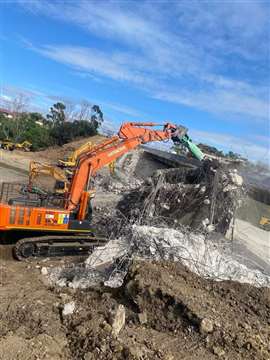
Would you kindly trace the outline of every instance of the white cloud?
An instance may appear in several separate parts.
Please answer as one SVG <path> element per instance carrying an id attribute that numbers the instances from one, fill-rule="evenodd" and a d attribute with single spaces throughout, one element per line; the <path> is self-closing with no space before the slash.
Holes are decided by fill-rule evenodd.
<path id="1" fill-rule="evenodd" d="M 36 48 L 32 47 L 32 49 L 49 58 L 85 71 L 87 71 L 114 79 L 114 80 L 129 81 L 136 83 L 140 83 L 144 81 L 143 77 L 138 72 L 136 75 L 136 71 L 132 72 L 130 68 L 124 65 L 122 60 L 116 57 L 113 53 L 109 54 L 93 48 L 88 48 L 77 46 L 52 45 Z"/>
<path id="2" fill-rule="evenodd" d="M 144 118 L 147 116 L 138 110 L 128 106 L 126 106 L 122 104 L 107 102 L 105 102 L 101 100 L 96 102 L 102 105 L 119 113 L 120 113 L 133 117 L 141 118 L 144 117 Z"/>
<path id="3" fill-rule="evenodd" d="M 89 76 L 98 81 L 106 81 L 106 78 L 134 86 L 142 90 L 150 97 L 177 104 L 181 104 L 224 116 L 230 121 L 237 119 L 242 121 L 243 127 L 248 121 L 250 129 L 255 121 L 261 131 L 269 131 L 269 72 L 270 54 L 269 49 L 270 33 L 270 7 L 268 1 L 216 1 L 184 0 L 169 3 L 146 1 L 142 2 L 126 1 L 89 1 L 65 2 L 41 0 L 22 2 L 23 8 L 40 16 L 46 16 L 81 28 L 92 36 L 86 47 L 76 42 L 69 44 L 60 43 L 33 45 L 25 39 L 23 45 L 45 56 L 70 67 L 81 76 Z M 195 131 L 198 140 L 208 142 L 213 145 L 224 148 L 224 144 L 229 144 L 226 149 L 241 153 L 245 156 L 249 153 L 253 159 L 262 159 L 269 156 L 269 140 L 254 134 L 254 142 L 239 137 L 223 134 Z M 121 105 L 106 103 L 114 110 L 132 116 L 138 111 Z"/>
<path id="4" fill-rule="evenodd" d="M 262 121 L 262 119 L 268 119 L 269 111 L 269 103 L 258 98 L 254 97 L 247 93 L 214 89 L 211 91 L 202 91 L 198 92 L 194 91 L 176 91 L 173 92 L 169 89 L 154 95 L 155 98 L 194 107 L 215 113 L 232 113 L 240 115 L 246 115 L 257 121 Z"/>
<path id="5" fill-rule="evenodd" d="M 212 132 L 202 131 L 193 129 L 190 132 L 193 138 L 198 142 L 206 143 L 226 151 L 232 151 L 240 154 L 246 157 L 251 160 L 259 160 L 269 164 L 270 161 L 270 146 L 269 142 L 265 146 L 256 144 L 254 141 L 250 141 L 246 139 L 232 135 Z"/>
<path id="6" fill-rule="evenodd" d="M 9 102 L 13 99 L 11 97 L 4 94 L 0 94 L 0 98 L 5 102 Z"/>
<path id="7" fill-rule="evenodd" d="M 213 1 L 202 1 L 198 0 L 188 1 L 183 1 L 177 3 L 179 21 L 185 25 L 184 29 L 186 34 L 196 34 L 195 41 L 200 42 L 207 46 L 211 52 L 218 50 L 226 54 L 235 54 L 248 60 L 255 60 L 263 54 L 264 56 L 269 53 L 269 43 L 262 41 L 257 41 L 266 35 L 267 33 L 269 37 L 269 15 L 270 7 L 267 1 L 226 1 L 221 2 Z"/>
<path id="8" fill-rule="evenodd" d="M 25 45 L 54 60 L 63 63 L 95 78 L 106 77 L 118 81 L 127 82 L 145 91 L 152 97 L 189 106 L 216 113 L 235 114 L 265 121 L 269 116 L 269 92 L 267 79 L 261 79 L 260 84 L 248 71 L 255 66 L 257 76 L 262 72 L 263 67 L 261 62 L 253 64 L 255 60 L 265 62 L 269 53 L 269 21 L 267 14 L 269 7 L 266 3 L 259 1 L 254 3 L 238 2 L 218 2 L 184 1 L 173 3 L 168 7 L 161 3 L 145 2 L 136 3 L 127 1 L 89 2 L 49 2 L 43 1 L 23 2 L 24 9 L 81 27 L 93 35 L 106 41 L 106 47 L 101 50 L 91 46 L 85 47 L 74 44 L 65 45 L 59 44 L 42 45 L 36 48 L 24 41 Z M 234 72 L 240 67 L 244 71 L 244 75 L 240 76 Z"/>
<path id="9" fill-rule="evenodd" d="M 104 76 L 115 80 L 128 82 L 146 91 L 151 97 L 171 102 L 198 108 L 209 112 L 218 113 L 230 113 L 252 117 L 257 120 L 269 118 L 269 101 L 258 95 L 264 94 L 267 90 L 263 88 L 256 89 L 245 83 L 219 77 L 216 81 L 216 85 L 211 87 L 207 86 L 202 89 L 187 89 L 180 87 L 168 85 L 167 81 L 162 80 L 162 74 L 157 74 L 156 78 L 152 77 L 147 68 L 143 69 L 133 63 L 132 67 L 125 59 L 124 55 L 120 56 L 113 52 L 109 54 L 92 48 L 88 48 L 72 46 L 51 45 L 37 48 L 31 48 L 39 53 L 54 60 L 91 74 L 95 76 Z M 209 78 L 208 83 L 215 81 L 213 76 Z"/>

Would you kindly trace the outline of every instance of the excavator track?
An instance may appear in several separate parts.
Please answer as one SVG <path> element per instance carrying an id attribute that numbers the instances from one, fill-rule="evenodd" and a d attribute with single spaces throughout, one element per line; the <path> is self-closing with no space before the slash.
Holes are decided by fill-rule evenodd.
<path id="1" fill-rule="evenodd" d="M 92 252 L 95 247 L 104 245 L 108 240 L 105 238 L 100 238 L 89 235 L 90 236 L 83 235 L 69 236 L 71 235 L 57 236 L 50 235 L 48 236 L 44 236 L 20 239 L 15 245 L 13 249 L 13 254 L 16 259 L 22 261 L 33 258 L 40 257 L 53 257 L 82 255 L 86 255 Z"/>

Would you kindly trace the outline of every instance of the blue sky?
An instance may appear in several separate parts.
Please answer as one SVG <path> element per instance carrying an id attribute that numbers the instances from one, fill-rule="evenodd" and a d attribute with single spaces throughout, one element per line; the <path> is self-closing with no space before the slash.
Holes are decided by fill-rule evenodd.
<path id="1" fill-rule="evenodd" d="M 84 99 L 101 105 L 108 121 L 117 128 L 122 121 L 169 121 L 187 126 L 191 137 L 226 150 L 236 151 L 252 159 L 266 161 L 269 157 L 269 123 L 270 3 L 266 1 L 190 1 L 46 1 L 30 1 L 0 1 L 0 41 L 1 45 L 0 74 L 0 100 L 3 104 L 17 93 L 25 93 L 31 97 L 31 106 L 45 112 L 58 97 L 78 102 Z"/>

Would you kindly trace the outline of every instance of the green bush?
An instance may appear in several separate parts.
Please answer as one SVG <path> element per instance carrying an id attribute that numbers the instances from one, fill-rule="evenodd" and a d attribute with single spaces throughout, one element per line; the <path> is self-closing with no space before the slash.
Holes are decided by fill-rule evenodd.
<path id="1" fill-rule="evenodd" d="M 66 121 L 64 110 L 65 110 L 65 105 L 61 103 L 56 103 L 50 110 L 50 112 L 46 118 L 41 114 L 36 112 L 32 113 L 23 113 L 15 115 L 12 119 L 7 118 L 2 114 L 0 114 L 0 140 L 8 139 L 16 143 L 25 141 L 26 140 L 32 143 L 32 150 L 36 151 L 52 145 L 57 145 L 61 146 L 66 143 L 71 141 L 79 137 L 89 137 L 98 133 L 98 128 L 103 120 L 103 114 L 98 106 L 94 105 L 92 108 L 93 112 L 89 120 L 75 120 L 71 122 Z"/>

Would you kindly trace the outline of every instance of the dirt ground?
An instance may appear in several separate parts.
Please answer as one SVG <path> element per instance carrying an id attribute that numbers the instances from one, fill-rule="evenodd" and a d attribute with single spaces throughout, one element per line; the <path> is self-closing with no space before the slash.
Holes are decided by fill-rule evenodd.
<path id="1" fill-rule="evenodd" d="M 34 152 L 24 152 L 19 150 L 15 150 L 11 152 L 6 150 L 0 149 L 0 163 L 5 164 L 18 169 L 28 170 L 29 166 L 29 162 L 32 160 L 53 164 L 57 164 L 58 160 L 66 158 L 71 155 L 73 151 L 89 141 L 90 141 L 94 144 L 98 143 L 105 139 L 105 137 L 101 135 L 98 135 L 90 137 L 77 140 L 64 145 L 61 147 L 59 146 L 51 147 L 45 150 Z"/>
<path id="2" fill-rule="evenodd" d="M 0 296 L 0 360 L 65 359 L 159 359 L 169 360 L 178 359 L 270 359 L 270 337 L 269 326 L 270 294 L 269 290 L 231 282 L 217 282 L 204 280 L 185 269 L 181 264 L 169 263 L 136 262 L 131 267 L 123 287 L 117 290 L 101 287 L 96 289 L 78 290 L 51 287 L 46 281 L 46 276 L 41 275 L 42 266 L 55 265 L 52 261 L 21 263 L 5 257 L 1 261 Z M 125 305 L 125 323 L 118 336 L 113 336 L 111 316 L 120 304 Z M 63 306 L 72 301 L 76 304 L 73 314 L 63 315 Z"/>

